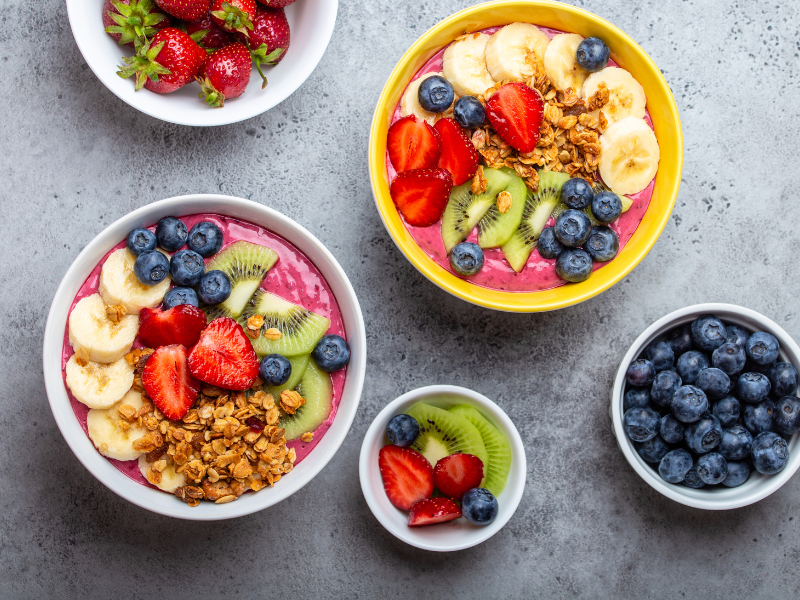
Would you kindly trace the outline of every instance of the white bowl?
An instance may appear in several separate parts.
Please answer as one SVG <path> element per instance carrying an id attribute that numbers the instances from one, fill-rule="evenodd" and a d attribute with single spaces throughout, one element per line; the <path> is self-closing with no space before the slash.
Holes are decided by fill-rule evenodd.
<path id="1" fill-rule="evenodd" d="M 792 436 L 789 442 L 790 456 L 784 469 L 776 475 L 762 475 L 754 470 L 745 484 L 734 488 L 716 486 L 708 488 L 694 489 L 678 484 L 670 484 L 663 480 L 655 469 L 640 457 L 633 444 L 624 431 L 622 422 L 626 372 L 631 361 L 635 360 L 648 344 L 674 327 L 694 321 L 700 315 L 713 314 L 724 322 L 738 325 L 750 331 L 766 331 L 776 336 L 781 348 L 779 361 L 786 361 L 796 366 L 800 365 L 800 348 L 784 330 L 770 319 L 750 309 L 730 304 L 708 303 L 687 307 L 666 315 L 647 328 L 637 339 L 623 358 L 616 376 L 611 399 L 611 414 L 614 432 L 619 446 L 631 466 L 651 487 L 671 499 L 688 506 L 711 510 L 724 510 L 742 507 L 759 501 L 777 490 L 790 479 L 800 466 L 800 446 L 797 435 Z"/>
<path id="2" fill-rule="evenodd" d="M 272 108 L 288 97 L 307 79 L 321 59 L 333 33 L 339 0 L 298 0 L 285 8 L 291 32 L 290 46 L 284 59 L 275 67 L 266 67 L 265 74 L 270 82 L 266 89 L 261 90 L 261 79 L 255 68 L 245 94 L 240 97 L 226 102 L 224 107 L 217 109 L 208 107 L 198 98 L 199 86 L 193 82 L 170 94 L 156 94 L 145 89 L 135 92 L 133 79 L 122 79 L 116 73 L 122 56 L 134 54 L 132 48 L 120 46 L 104 29 L 102 21 L 102 0 L 66 0 L 68 15 L 74 38 L 87 64 L 104 85 L 127 104 L 155 118 L 182 125 L 199 126 L 213 126 L 234 123 L 256 116 Z"/>
<path id="3" fill-rule="evenodd" d="M 75 455 L 92 474 L 115 493 L 137 505 L 163 515 L 192 520 L 220 520 L 249 514 L 271 506 L 292 495 L 315 477 L 334 455 L 346 437 L 357 410 L 363 386 L 366 364 L 366 342 L 364 322 L 356 295 L 346 275 L 334 257 L 312 234 L 292 220 L 272 209 L 248 200 L 215 194 L 196 194 L 165 199 L 135 210 L 109 226 L 88 244 L 69 268 L 57 290 L 50 309 L 45 331 L 43 347 L 43 368 L 46 390 L 53 415 L 62 434 Z M 147 487 L 128 478 L 99 453 L 81 427 L 72 409 L 62 377 L 61 364 L 62 347 L 69 309 L 75 296 L 89 274 L 108 251 L 126 237 L 132 228 L 152 225 L 165 216 L 180 217 L 199 213 L 217 213 L 245 220 L 265 228 L 281 236 L 293 244 L 311 260 L 329 284 L 339 304 L 351 350 L 351 357 L 337 414 L 331 426 L 319 443 L 303 461 L 275 487 L 244 495 L 235 502 L 220 505 L 204 502 L 193 508 L 167 493 Z"/>
<path id="4" fill-rule="evenodd" d="M 362 445 L 359 464 L 359 473 L 362 490 L 369 507 L 380 523 L 397 538 L 415 547 L 430 551 L 445 552 L 466 549 L 481 543 L 494 535 L 507 523 L 517 509 L 524 490 L 527 470 L 524 446 L 517 430 L 510 418 L 493 402 L 481 394 L 465 388 L 451 385 L 436 385 L 419 388 L 402 395 L 387 405 L 377 416 L 368 430 Z M 468 404 L 474 407 L 507 437 L 511 446 L 512 460 L 507 486 L 498 497 L 499 512 L 494 522 L 486 526 L 476 526 L 461 518 L 451 522 L 422 527 L 409 527 L 407 523 L 408 512 L 394 507 L 389 501 L 384 489 L 378 463 L 379 450 L 390 442 L 385 434 L 388 423 L 395 415 L 403 413 L 420 400 L 443 409 L 456 404 Z"/>

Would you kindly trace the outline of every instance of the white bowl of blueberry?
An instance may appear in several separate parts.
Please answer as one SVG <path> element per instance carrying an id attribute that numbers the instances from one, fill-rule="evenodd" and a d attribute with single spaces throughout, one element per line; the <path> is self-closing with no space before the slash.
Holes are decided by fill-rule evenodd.
<path id="1" fill-rule="evenodd" d="M 800 400 L 797 396 L 800 348 L 782 328 L 766 317 L 749 309 L 729 304 L 701 304 L 678 310 L 656 321 L 640 335 L 623 359 L 614 383 L 611 406 L 612 425 L 620 447 L 631 466 L 649 485 L 666 496 L 687 506 L 715 510 L 738 508 L 759 501 L 780 488 L 800 466 L 800 450 L 796 433 L 800 432 Z"/>

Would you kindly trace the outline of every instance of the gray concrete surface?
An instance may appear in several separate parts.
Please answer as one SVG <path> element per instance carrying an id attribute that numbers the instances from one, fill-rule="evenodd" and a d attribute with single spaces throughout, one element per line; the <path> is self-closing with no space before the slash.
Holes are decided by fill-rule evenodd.
<path id="1" fill-rule="evenodd" d="M 5 110 L 0 118 L 3 227 L 0 272 L 0 457 L 0 596 L 7 598 L 205 598 L 258 597 L 299 598 L 645 598 L 798 598 L 800 477 L 757 505 L 719 514 L 685 508 L 653 492 L 626 464 L 608 427 L 607 402 L 613 375 L 626 348 L 647 325 L 669 311 L 702 301 L 728 301 L 762 311 L 800 339 L 796 284 L 800 208 L 797 201 L 800 74 L 800 4 L 707 0 L 589 0 L 576 2 L 622 27 L 650 53 L 671 84 L 682 115 L 686 146 L 683 182 L 673 217 L 652 252 L 630 276 L 597 299 L 548 315 L 495 314 L 451 298 L 419 275 L 394 247 L 373 206 L 365 159 L 371 113 L 382 86 L 397 59 L 423 31 L 472 0 L 342 0 L 333 40 L 314 74 L 292 97 L 271 112 L 237 125 L 203 130 L 169 125 L 136 112 L 107 91 L 86 66 L 72 38 L 63 2 L 1 1 L 0 68 Z M 250 517 L 219 523 L 188 523 L 153 515 L 122 500 L 96 481 L 68 450 L 49 411 L 41 374 L 41 341 L 48 308 L 59 281 L 78 252 L 108 224 L 136 207 L 173 195 L 214 191 L 250 198 L 276 208 L 308 227 L 339 259 L 360 297 L 370 342 L 368 373 L 358 416 L 340 452 L 313 482 L 285 503 Z M 433 383 L 461 384 L 497 400 L 521 430 L 528 453 L 528 480 L 522 504 L 508 526 L 484 545 L 454 554 L 440 555 L 409 548 L 386 532 L 367 509 L 358 484 L 357 457 L 366 428 L 383 405 L 406 390 Z"/>

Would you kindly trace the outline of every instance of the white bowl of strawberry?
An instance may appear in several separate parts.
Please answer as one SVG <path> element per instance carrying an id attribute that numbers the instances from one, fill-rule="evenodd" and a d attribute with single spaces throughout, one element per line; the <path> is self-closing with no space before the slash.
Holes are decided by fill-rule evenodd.
<path id="1" fill-rule="evenodd" d="M 175 0 L 67 0 L 67 9 L 73 34 L 86 62 L 106 87 L 131 106 L 151 116 L 178 124 L 197 126 L 223 125 L 250 118 L 272 108 L 293 93 L 308 77 L 321 59 L 332 34 L 338 6 L 337 0 Z"/>
<path id="2" fill-rule="evenodd" d="M 187 519 L 214 520 L 250 514 L 283 500 L 311 480 L 337 451 L 348 431 L 359 402 L 365 370 L 365 332 L 359 305 L 348 279 L 332 255 L 310 233 L 286 217 L 252 201 L 216 195 L 197 195 L 167 199 L 134 211 L 107 228 L 82 251 L 65 276 L 53 300 L 45 332 L 43 362 L 48 397 L 59 428 L 76 456 L 105 485 L 131 502 L 158 513 Z"/>
<path id="3" fill-rule="evenodd" d="M 449 385 L 439 385 L 416 389 L 397 398 L 384 408 L 370 426 L 362 445 L 359 468 L 362 491 L 373 514 L 388 531 L 404 542 L 422 549 L 441 552 L 465 549 L 487 540 L 501 529 L 514 514 L 523 493 L 526 475 L 526 458 L 521 438 L 512 421 L 496 404 L 484 396 L 468 389 Z"/>

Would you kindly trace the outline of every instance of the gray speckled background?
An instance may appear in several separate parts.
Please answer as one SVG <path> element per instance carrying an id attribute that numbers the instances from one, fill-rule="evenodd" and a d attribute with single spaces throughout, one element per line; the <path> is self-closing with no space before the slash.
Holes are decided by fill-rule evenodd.
<path id="1" fill-rule="evenodd" d="M 653 492 L 627 465 L 610 431 L 606 409 L 612 377 L 626 348 L 647 325 L 669 311 L 701 301 L 728 301 L 759 310 L 800 338 L 795 283 L 798 273 L 797 141 L 800 137 L 800 4 L 709 0 L 591 0 L 575 2 L 620 26 L 645 48 L 667 76 L 681 111 L 686 144 L 683 182 L 673 217 L 652 252 L 629 277 L 601 296 L 574 308 L 541 315 L 498 314 L 455 300 L 421 277 L 393 246 L 373 206 L 365 158 L 372 108 L 394 63 L 422 32 L 471 0 L 342 0 L 332 43 L 311 78 L 287 101 L 263 116 L 222 128 L 194 129 L 166 124 L 136 112 L 106 90 L 86 66 L 72 38 L 63 1 L 5 0 L 0 23 L 0 69 L 5 109 L 0 120 L 3 215 L 0 275 L 0 457 L 0 593 L 3 597 L 138 598 L 294 597 L 402 598 L 443 597 L 786 598 L 799 596 L 800 477 L 755 506 L 718 514 L 685 508 Z M 120 499 L 92 477 L 69 451 L 49 411 L 41 374 L 41 341 L 51 297 L 75 255 L 104 227 L 136 207 L 173 195 L 214 191 L 249 198 L 277 208 L 310 229 L 337 256 L 359 295 L 369 338 L 368 372 L 360 412 L 341 450 L 317 478 L 288 501 L 255 515 L 221 523 L 184 522 L 153 515 Z M 408 389 L 435 383 L 458 383 L 488 395 L 507 411 L 522 433 L 528 454 L 528 481 L 521 507 L 503 531 L 479 547 L 446 556 L 419 551 L 392 538 L 371 515 L 359 490 L 357 458 L 364 432 L 382 406 Z"/>

